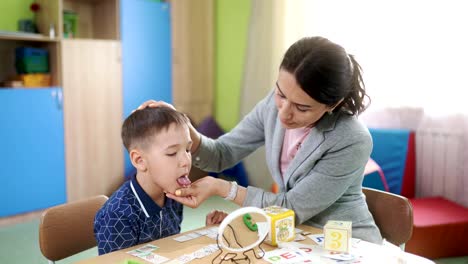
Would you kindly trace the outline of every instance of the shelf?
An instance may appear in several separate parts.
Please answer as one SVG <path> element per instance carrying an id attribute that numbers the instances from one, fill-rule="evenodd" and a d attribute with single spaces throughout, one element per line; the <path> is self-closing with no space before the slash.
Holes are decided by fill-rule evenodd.
<path id="1" fill-rule="evenodd" d="M 77 18 L 76 32 L 74 38 L 85 39 L 99 39 L 118 40 L 120 39 L 119 20 L 119 0 L 63 0 L 62 10 L 72 11 L 76 14 Z M 61 31 L 64 30 L 62 25 Z"/>
<path id="2" fill-rule="evenodd" d="M 31 90 L 48 89 L 60 89 L 62 88 L 54 85 L 51 86 L 47 86 L 35 87 L 6 87 L 0 86 L 0 91 L 11 90 Z"/>
<path id="3" fill-rule="evenodd" d="M 29 41 L 50 42 L 56 42 L 60 39 L 56 38 L 50 38 L 44 35 L 40 34 L 28 33 L 18 32 L 0 31 L 0 40 L 8 40 L 25 41 Z"/>

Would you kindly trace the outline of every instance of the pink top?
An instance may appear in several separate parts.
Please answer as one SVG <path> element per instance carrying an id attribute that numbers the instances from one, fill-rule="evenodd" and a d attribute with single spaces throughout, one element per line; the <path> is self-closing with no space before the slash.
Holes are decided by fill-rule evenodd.
<path id="1" fill-rule="evenodd" d="M 286 129 L 281 153 L 280 167 L 282 175 L 284 180 L 284 175 L 291 161 L 292 161 L 304 140 L 309 134 L 312 128 L 310 127 L 303 128 L 291 129 Z"/>

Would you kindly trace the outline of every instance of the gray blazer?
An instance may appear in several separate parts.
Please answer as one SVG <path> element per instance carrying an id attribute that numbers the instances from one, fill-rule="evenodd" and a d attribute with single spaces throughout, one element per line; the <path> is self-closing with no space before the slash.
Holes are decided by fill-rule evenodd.
<path id="1" fill-rule="evenodd" d="M 276 194 L 251 186 L 247 187 L 247 195 L 243 205 L 262 208 L 273 205 L 277 205 L 295 210 L 296 224 L 302 223 L 320 228 L 324 226 L 328 220 L 335 220 L 352 221 L 353 228 L 351 236 L 380 244 L 382 238 L 365 201 L 365 197 L 362 192 L 362 186 L 364 167 L 369 158 L 372 148 L 372 140 L 367 128 L 358 121 L 356 117 L 338 113 L 324 116 L 311 131 L 287 169 L 284 176 L 284 182 L 280 170 L 280 157 L 285 131 L 278 118 L 278 113 L 274 100 L 274 94 L 272 91 L 268 96 L 258 103 L 252 111 L 230 132 L 215 140 L 202 136 L 200 146 L 193 156 L 193 164 L 203 170 L 219 172 L 233 166 L 264 144 L 266 148 L 266 160 L 270 173 L 275 181 L 280 187 L 280 192 Z"/>

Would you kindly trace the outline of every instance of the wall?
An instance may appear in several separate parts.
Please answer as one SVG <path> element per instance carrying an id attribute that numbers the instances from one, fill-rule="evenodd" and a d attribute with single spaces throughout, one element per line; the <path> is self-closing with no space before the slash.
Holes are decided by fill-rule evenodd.
<path id="1" fill-rule="evenodd" d="M 239 120 L 240 112 L 240 92 L 243 76 L 244 60 L 247 42 L 249 17 L 250 15 L 251 4 L 249 0 L 239 0 L 235 1 L 229 0 L 217 0 L 215 3 L 215 99 L 215 118 L 224 130 L 230 130 L 236 125 Z"/>
<path id="2" fill-rule="evenodd" d="M 33 12 L 28 9 L 33 0 L 0 0 L 0 8 L 1 12 L 0 17 L 0 30 L 11 31 L 17 31 L 18 27 L 17 25 L 19 19 L 33 19 Z"/>

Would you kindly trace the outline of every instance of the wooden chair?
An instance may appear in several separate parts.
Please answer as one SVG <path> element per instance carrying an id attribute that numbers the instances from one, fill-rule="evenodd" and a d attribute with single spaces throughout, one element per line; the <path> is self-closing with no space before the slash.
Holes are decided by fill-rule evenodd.
<path id="1" fill-rule="evenodd" d="M 366 197 L 366 201 L 369 209 L 373 216 L 376 223 L 380 230 L 382 237 L 393 244 L 399 246 L 404 250 L 404 244 L 411 238 L 413 229 L 413 209 L 411 204 L 407 198 L 402 196 L 391 193 L 370 188 L 363 187 L 363 191 Z"/>
<path id="2" fill-rule="evenodd" d="M 56 206 L 46 209 L 42 215 L 40 220 L 39 231 L 39 243 L 42 254 L 52 263 L 93 247 L 97 244 L 94 235 L 93 227 L 94 225 L 94 217 L 97 212 L 108 199 L 107 196 L 101 195 L 79 201 Z"/>

